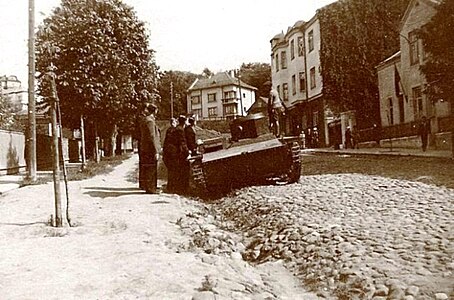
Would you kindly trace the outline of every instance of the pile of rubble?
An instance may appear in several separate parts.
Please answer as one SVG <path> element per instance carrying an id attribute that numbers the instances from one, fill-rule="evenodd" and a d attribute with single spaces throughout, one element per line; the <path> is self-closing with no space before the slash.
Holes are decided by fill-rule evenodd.
<path id="1" fill-rule="evenodd" d="M 454 191 L 417 183 L 400 182 L 383 178 L 370 178 L 360 175 L 327 175 L 304 178 L 297 185 L 253 187 L 243 189 L 215 204 L 205 205 L 205 211 L 197 218 L 187 218 L 184 222 L 193 222 L 197 226 L 186 224 L 187 232 L 193 235 L 193 246 L 209 253 L 241 256 L 250 263 L 257 264 L 272 260 L 284 260 L 287 266 L 305 285 L 327 298 L 334 296 L 339 299 L 447 299 L 452 296 L 454 264 L 452 258 L 454 254 L 452 228 L 452 217 L 454 213 L 452 202 Z M 244 239 L 233 238 L 228 232 L 240 232 Z M 369 188 L 371 192 L 365 192 Z"/>

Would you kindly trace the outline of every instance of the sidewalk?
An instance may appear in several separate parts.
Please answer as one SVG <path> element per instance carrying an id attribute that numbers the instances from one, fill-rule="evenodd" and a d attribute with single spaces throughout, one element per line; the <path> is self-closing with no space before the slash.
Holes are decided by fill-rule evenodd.
<path id="1" fill-rule="evenodd" d="M 395 148 L 384 147 L 380 148 L 371 148 L 351 149 L 347 149 L 335 150 L 332 148 L 315 148 L 305 149 L 301 151 L 304 153 L 335 153 L 341 155 L 376 155 L 399 156 L 416 157 L 439 158 L 452 158 L 452 152 L 449 150 L 428 150 L 424 153 L 421 149 L 405 148 Z"/>

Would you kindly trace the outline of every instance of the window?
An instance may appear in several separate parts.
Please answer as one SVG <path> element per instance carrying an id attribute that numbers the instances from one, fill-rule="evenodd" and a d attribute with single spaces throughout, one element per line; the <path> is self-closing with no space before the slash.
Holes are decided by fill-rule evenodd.
<path id="1" fill-rule="evenodd" d="M 224 111 L 225 115 L 231 115 L 236 114 L 237 110 L 237 106 L 234 104 L 232 105 L 228 105 L 224 106 Z"/>
<path id="2" fill-rule="evenodd" d="M 279 59 L 278 54 L 277 52 L 275 56 L 275 60 L 276 72 L 280 71 L 279 70 Z"/>
<path id="3" fill-rule="evenodd" d="M 208 117 L 211 118 L 216 118 L 217 116 L 217 107 L 209 107 L 208 110 Z"/>
<path id="4" fill-rule="evenodd" d="M 281 95 L 280 85 L 278 85 L 277 88 L 277 92 L 280 98 L 282 98 Z"/>
<path id="5" fill-rule="evenodd" d="M 416 32 L 415 33 L 414 31 L 409 33 L 409 46 L 410 64 L 413 65 L 418 64 L 419 62 L 418 44 L 418 40 Z"/>
<path id="6" fill-rule="evenodd" d="M 389 99 L 388 97 L 388 113 L 389 113 L 388 117 L 388 121 L 389 125 L 393 125 L 394 124 L 393 115 L 394 111 L 393 113 L 393 100 L 391 96 Z"/>
<path id="7" fill-rule="evenodd" d="M 300 72 L 299 75 L 299 91 L 301 92 L 305 92 L 306 88 L 306 83 L 305 72 Z"/>
<path id="8" fill-rule="evenodd" d="M 200 101 L 200 96 L 198 95 L 194 96 L 192 96 L 191 99 L 192 104 L 198 104 L 202 103 Z"/>
<path id="9" fill-rule="evenodd" d="M 281 54 L 281 69 L 286 69 L 287 67 L 287 60 L 286 51 L 282 51 Z"/>
<path id="10" fill-rule="evenodd" d="M 296 75 L 292 75 L 292 95 L 295 95 L 296 93 Z"/>
<path id="11" fill-rule="evenodd" d="M 201 119 L 202 117 L 202 110 L 200 109 L 193 109 L 192 112 L 193 115 L 196 116 L 197 119 Z"/>
<path id="12" fill-rule="evenodd" d="M 418 119 L 422 116 L 423 108 L 422 94 L 421 87 L 414 87 L 413 89 L 412 87 L 413 106 L 415 119 Z"/>
<path id="13" fill-rule="evenodd" d="M 301 36 L 299 37 L 298 38 L 298 56 L 300 57 L 304 55 L 304 40 L 302 36 Z"/>
<path id="14" fill-rule="evenodd" d="M 294 39 L 292 39 L 290 45 L 291 57 L 292 61 L 295 57 L 295 46 Z"/>
<path id="15" fill-rule="evenodd" d="M 314 89 L 316 86 L 315 68 L 316 67 L 312 67 L 310 70 L 310 85 L 311 89 Z"/>
<path id="16" fill-rule="evenodd" d="M 284 101 L 288 101 L 289 97 L 288 96 L 288 85 L 287 83 L 283 83 L 283 97 Z"/>
<path id="17" fill-rule="evenodd" d="M 234 91 L 227 91 L 229 92 L 224 92 L 224 99 L 235 99 L 236 97 L 236 92 Z"/>
<path id="18" fill-rule="evenodd" d="M 313 121 L 312 123 L 314 127 L 317 126 L 318 126 L 319 120 L 319 116 L 318 111 L 314 111 L 316 112 L 313 112 L 313 118 L 312 122 Z"/>
<path id="19" fill-rule="evenodd" d="M 216 93 L 208 93 L 208 102 L 216 102 Z"/>
<path id="20" fill-rule="evenodd" d="M 314 35 L 313 30 L 311 30 L 308 35 L 308 48 L 309 52 L 310 52 L 314 50 Z"/>

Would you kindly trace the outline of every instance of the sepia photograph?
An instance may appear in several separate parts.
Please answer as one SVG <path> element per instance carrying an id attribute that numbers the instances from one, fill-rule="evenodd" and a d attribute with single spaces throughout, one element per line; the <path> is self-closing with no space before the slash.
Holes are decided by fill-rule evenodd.
<path id="1" fill-rule="evenodd" d="M 454 0 L 332 0 L 230 1 L 64 0 L 0 0 L 0 262 L 0 300 L 81 299 L 224 300 L 445 300 L 454 299 Z"/>

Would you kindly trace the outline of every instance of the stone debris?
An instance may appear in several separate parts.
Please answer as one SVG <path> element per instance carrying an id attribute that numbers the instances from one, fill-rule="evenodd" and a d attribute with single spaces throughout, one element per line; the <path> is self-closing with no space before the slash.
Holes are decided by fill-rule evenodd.
<path id="1" fill-rule="evenodd" d="M 200 214 L 188 216 L 180 222 L 181 228 L 193 237 L 190 245 L 184 245 L 186 249 L 198 249 L 207 254 L 223 255 L 242 259 L 252 264 L 260 264 L 268 261 L 283 260 L 288 268 L 302 281 L 303 285 L 318 292 L 321 297 L 333 296 L 339 299 L 447 299 L 453 296 L 454 286 L 453 264 L 454 250 L 454 190 L 426 184 L 354 174 L 303 176 L 299 183 L 290 185 L 250 187 L 237 191 L 215 203 L 204 204 Z"/>

